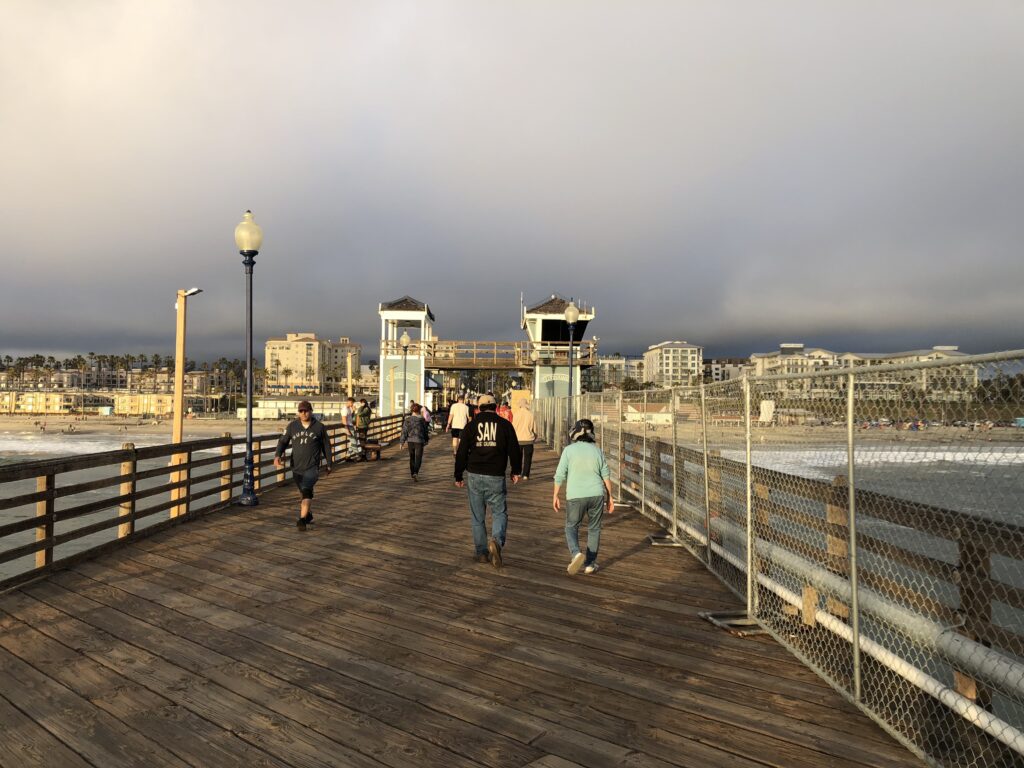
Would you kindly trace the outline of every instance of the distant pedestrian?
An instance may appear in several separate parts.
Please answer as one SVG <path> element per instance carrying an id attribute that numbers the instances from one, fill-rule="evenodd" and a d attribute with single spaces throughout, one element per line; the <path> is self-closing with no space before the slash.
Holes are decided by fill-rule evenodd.
<path id="1" fill-rule="evenodd" d="M 358 444 L 360 448 L 360 461 L 367 461 L 365 446 L 368 440 L 368 433 L 372 417 L 372 412 L 365 398 L 360 400 L 359 406 L 357 407 L 355 417 L 355 426 Z"/>
<path id="2" fill-rule="evenodd" d="M 518 407 L 514 410 L 512 422 L 522 451 L 522 480 L 529 480 L 534 450 L 534 444 L 537 438 L 535 419 L 527 400 L 523 399 L 519 403 Z"/>
<path id="3" fill-rule="evenodd" d="M 463 431 L 456 455 L 454 471 L 455 483 L 458 487 L 467 487 L 476 560 L 480 563 L 490 561 L 497 570 L 503 566 L 502 551 L 505 546 L 508 520 L 507 501 L 506 468 L 510 466 L 513 485 L 519 482 L 521 471 L 521 452 L 512 424 L 497 415 L 495 399 L 489 395 L 481 395 L 478 400 L 479 413 L 471 420 Z M 485 513 L 489 505 L 492 517 L 492 533 L 489 541 L 486 534 Z"/>
<path id="4" fill-rule="evenodd" d="M 278 443 L 274 459 L 274 466 L 280 470 L 283 466 L 283 458 L 286 450 L 291 446 L 290 464 L 295 482 L 301 497 L 299 518 L 296 526 L 303 531 L 314 521 L 311 507 L 314 487 L 319 478 L 319 468 L 322 461 L 326 463 L 325 474 L 329 474 L 332 467 L 332 456 L 330 438 L 324 425 L 313 417 L 311 404 L 307 401 L 302 401 L 297 406 L 298 418 L 289 423 Z"/>
<path id="5" fill-rule="evenodd" d="M 456 401 L 450 408 L 447 423 L 447 427 L 451 431 L 453 456 L 457 451 L 461 433 L 470 420 L 470 414 L 468 406 L 464 402 L 465 399 L 463 395 L 459 395 Z"/>
<path id="6" fill-rule="evenodd" d="M 588 419 L 579 419 L 569 433 L 570 444 L 563 449 L 554 477 L 553 508 L 556 512 L 562 511 L 559 493 L 564 483 L 566 491 L 565 536 L 571 559 L 566 572 L 575 576 L 582 568 L 587 575 L 599 570 L 597 560 L 603 514 L 613 514 L 614 508 L 609 469 L 602 451 L 595 444 L 593 423 Z M 585 556 L 579 549 L 579 527 L 585 515 L 588 521 L 587 549 Z"/>
<path id="7" fill-rule="evenodd" d="M 403 424 L 400 446 L 408 446 L 411 476 L 414 482 L 418 482 L 418 474 L 422 465 L 423 450 L 429 439 L 427 424 L 422 416 L 422 407 L 414 402 L 411 407 L 411 414 L 406 417 Z"/>
<path id="8" fill-rule="evenodd" d="M 433 416 L 430 410 L 426 404 L 420 404 L 421 410 L 421 415 L 424 419 L 427 425 L 428 431 L 432 429 Z"/>
<path id="9" fill-rule="evenodd" d="M 508 421 L 513 422 L 513 412 L 508 403 L 503 401 L 501 405 L 497 409 L 497 414 Z"/>
<path id="10" fill-rule="evenodd" d="M 353 461 L 357 459 L 360 454 L 356 435 L 355 424 L 356 410 L 354 398 L 349 397 L 341 410 L 341 419 L 343 430 L 347 436 L 345 461 Z"/>

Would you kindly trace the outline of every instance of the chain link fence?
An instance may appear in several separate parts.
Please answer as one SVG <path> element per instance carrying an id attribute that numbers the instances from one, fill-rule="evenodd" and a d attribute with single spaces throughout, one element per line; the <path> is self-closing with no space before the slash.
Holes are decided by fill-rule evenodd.
<path id="1" fill-rule="evenodd" d="M 746 614 L 918 755 L 934 765 L 997 768 L 1024 764 L 1024 350 L 900 366 L 880 365 L 745 379 L 671 390 L 598 393 L 538 401 L 535 408 L 542 438 L 557 451 L 565 446 L 570 418 L 590 417 L 610 466 L 618 500 L 630 503 L 664 529 L 668 539 L 690 550 L 744 602 Z"/>

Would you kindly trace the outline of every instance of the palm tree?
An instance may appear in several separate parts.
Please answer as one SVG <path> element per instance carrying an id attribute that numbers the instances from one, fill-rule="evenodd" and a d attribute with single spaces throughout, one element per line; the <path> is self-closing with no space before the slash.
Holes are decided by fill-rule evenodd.
<path id="1" fill-rule="evenodd" d="M 267 368 L 259 366 L 254 366 L 253 372 L 254 382 L 254 390 L 260 392 L 264 395 L 266 394 L 266 390 Z"/>
<path id="2" fill-rule="evenodd" d="M 285 383 L 284 385 L 286 389 L 288 388 L 289 378 L 295 372 L 290 368 L 284 368 L 281 372 L 284 377 Z"/>

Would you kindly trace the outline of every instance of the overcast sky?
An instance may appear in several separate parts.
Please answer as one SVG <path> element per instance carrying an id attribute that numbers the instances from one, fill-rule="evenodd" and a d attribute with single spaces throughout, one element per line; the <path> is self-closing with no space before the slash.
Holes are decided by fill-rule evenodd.
<path id="1" fill-rule="evenodd" d="M 519 294 L 536 303 L 554 292 L 591 301 L 603 352 L 635 353 L 665 338 L 703 344 L 706 356 L 747 354 L 796 340 L 844 351 L 893 351 L 951 343 L 973 353 L 1024 346 L 1024 5 L 1018 0 L 654 1 L 542 0 L 396 2 L 5 0 L 0 12 L 0 354 L 173 352 L 174 291 L 198 284 L 206 291 L 189 303 L 189 355 L 201 359 L 244 355 L 244 275 L 232 232 L 244 209 L 251 207 L 266 236 L 255 270 L 255 347 L 270 335 L 303 330 L 360 340 L 376 357 L 379 302 L 410 294 L 431 304 L 442 339 L 519 339 Z"/>

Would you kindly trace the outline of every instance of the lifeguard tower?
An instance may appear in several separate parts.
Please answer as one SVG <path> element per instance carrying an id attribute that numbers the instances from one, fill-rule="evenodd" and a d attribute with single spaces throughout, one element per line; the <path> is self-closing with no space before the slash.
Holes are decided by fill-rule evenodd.
<path id="1" fill-rule="evenodd" d="M 591 341 L 583 341 L 588 324 L 594 317 L 594 308 L 581 302 L 578 306 L 579 315 L 570 335 L 570 327 L 566 317 L 566 311 L 572 301 L 553 293 L 550 298 L 527 309 L 524 302 L 521 306 L 521 327 L 526 331 L 529 341 L 528 358 L 534 369 L 533 386 L 533 397 L 562 397 L 581 393 L 579 369 L 596 364 L 596 344 Z M 570 378 L 570 359 L 573 374 Z"/>
<path id="2" fill-rule="evenodd" d="M 378 415 L 386 416 L 407 411 L 409 402 L 424 403 L 426 367 L 425 362 L 425 353 L 433 341 L 433 325 L 435 317 L 426 303 L 406 295 L 399 299 L 378 304 L 381 321 L 381 344 L 379 374 L 380 393 L 378 407 Z"/>

